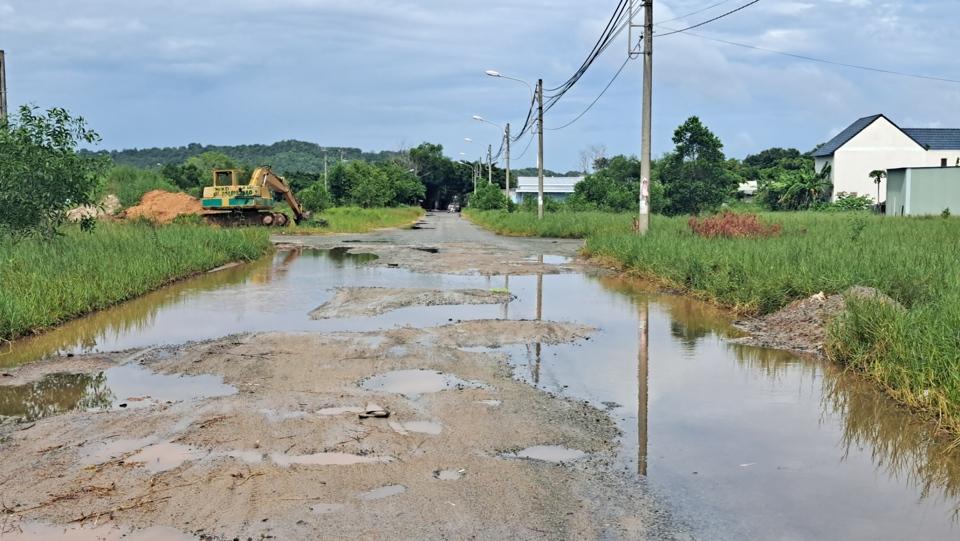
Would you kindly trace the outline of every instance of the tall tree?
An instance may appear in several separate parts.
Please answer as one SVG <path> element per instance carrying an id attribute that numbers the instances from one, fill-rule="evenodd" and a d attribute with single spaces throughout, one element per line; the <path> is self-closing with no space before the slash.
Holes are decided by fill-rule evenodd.
<path id="1" fill-rule="evenodd" d="M 724 166 L 725 159 L 722 142 L 694 115 L 676 129 L 672 140 L 676 146 L 674 152 L 665 157 L 661 172 L 661 180 L 664 185 L 667 202 L 665 213 L 674 215 L 681 214 L 696 214 L 718 208 L 725 199 L 734 193 L 737 187 L 736 179 L 730 175 Z"/>

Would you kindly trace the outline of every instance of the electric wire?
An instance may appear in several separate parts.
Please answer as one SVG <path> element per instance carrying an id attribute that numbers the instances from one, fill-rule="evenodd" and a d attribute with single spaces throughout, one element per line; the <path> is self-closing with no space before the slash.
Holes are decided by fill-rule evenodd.
<path id="1" fill-rule="evenodd" d="M 658 25 L 671 22 L 688 18 L 693 16 L 710 10 L 714 8 L 733 1 L 734 0 L 723 0 L 713 4 L 697 10 L 686 14 L 661 21 L 657 21 L 653 24 Z"/>
<path id="2" fill-rule="evenodd" d="M 672 30 L 665 34 L 655 34 L 655 37 L 663 37 L 679 33 L 687 32 L 689 30 L 695 29 L 711 23 L 736 13 L 753 5 L 757 4 L 761 0 L 752 0 L 746 4 L 702 22 L 677 30 Z"/>
<path id="3" fill-rule="evenodd" d="M 586 109 L 564 125 L 558 127 L 544 128 L 545 130 L 556 131 L 568 127 L 576 122 L 592 109 L 592 108 L 603 96 L 606 92 L 613 84 L 622 72 L 631 59 L 628 57 L 623 63 L 605 87 L 595 99 L 588 105 Z"/>

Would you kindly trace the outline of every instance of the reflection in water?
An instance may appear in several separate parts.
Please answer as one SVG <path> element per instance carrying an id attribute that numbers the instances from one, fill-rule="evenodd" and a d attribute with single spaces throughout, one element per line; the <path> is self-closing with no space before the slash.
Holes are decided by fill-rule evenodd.
<path id="1" fill-rule="evenodd" d="M 33 421 L 46 417 L 72 411 L 109 408 L 113 401 L 113 394 L 107 386 L 105 373 L 94 374 L 75 374 L 59 373 L 46 376 L 34 382 L 15 386 L 0 386 L 0 418 L 11 417 L 26 421 Z"/>
<path id="2" fill-rule="evenodd" d="M 637 415 L 638 425 L 638 475 L 647 476 L 648 470 L 647 458 L 648 452 L 648 427 L 649 357 L 649 302 L 638 303 L 639 319 L 638 378 L 638 411 Z"/>
<path id="3" fill-rule="evenodd" d="M 877 391 L 875 386 L 856 375 L 829 366 L 825 371 L 823 398 L 823 406 L 826 412 L 842 415 L 844 419 L 842 445 L 846 456 L 856 449 L 870 448 L 874 462 L 879 470 L 918 489 L 922 499 L 933 498 L 954 506 L 954 520 L 960 519 L 960 457 L 954 444 L 946 437 L 933 431 L 928 423 L 922 422 L 908 411 L 895 405 L 892 400 Z"/>

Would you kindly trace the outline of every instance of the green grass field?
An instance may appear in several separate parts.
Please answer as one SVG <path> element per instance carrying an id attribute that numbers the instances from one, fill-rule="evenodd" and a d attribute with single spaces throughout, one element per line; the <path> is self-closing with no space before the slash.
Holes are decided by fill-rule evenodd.
<path id="1" fill-rule="evenodd" d="M 299 225 L 293 225 L 283 230 L 281 234 L 314 234 L 337 233 L 362 233 L 382 228 L 403 227 L 411 225 L 425 213 L 420 207 L 371 208 L 347 207 L 336 207 L 314 215 L 313 220 L 303 222 Z M 317 223 L 318 219 L 326 220 L 327 225 L 321 226 Z"/>
<path id="2" fill-rule="evenodd" d="M 819 292 L 838 293 L 853 285 L 873 286 L 899 302 L 905 310 L 869 301 L 851 302 L 846 313 L 835 321 L 827 343 L 830 359 L 859 371 L 878 381 L 893 397 L 936 418 L 945 427 L 960 435 L 960 220 L 939 218 L 887 218 L 863 214 L 827 213 L 767 213 L 760 216 L 765 222 L 782 224 L 782 235 L 765 239 L 705 239 L 691 234 L 686 218 L 653 217 L 649 235 L 640 238 L 629 229 L 633 215 L 561 213 L 552 214 L 539 226 L 534 215 L 473 212 L 469 216 L 480 225 L 515 234 L 586 238 L 584 254 L 618 264 L 631 272 L 731 308 L 742 314 L 766 314 L 777 310 L 790 302 Z M 591 224 L 600 224 L 591 232 Z"/>
<path id="3" fill-rule="evenodd" d="M 0 290 L 0 339 L 7 340 L 42 330 L 79 316 L 143 294 L 174 280 L 211 269 L 232 261 L 257 259 L 271 249 L 267 228 L 214 228 L 196 225 L 174 225 L 155 227 L 146 223 L 113 224 L 101 222 L 92 233 L 84 233 L 75 228 L 67 228 L 64 235 L 51 241 L 27 240 L 15 244 L 0 238 L 0 274 L 4 282 Z"/>

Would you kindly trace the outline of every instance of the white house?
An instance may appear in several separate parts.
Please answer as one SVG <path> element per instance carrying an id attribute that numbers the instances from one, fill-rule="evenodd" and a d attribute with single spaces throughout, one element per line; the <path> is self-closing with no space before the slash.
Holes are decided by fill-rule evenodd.
<path id="1" fill-rule="evenodd" d="M 912 167 L 943 167 L 960 165 L 960 129 L 901 128 L 882 114 L 859 119 L 826 143 L 813 152 L 816 170 L 820 173 L 826 165 L 831 165 L 831 178 L 834 188 L 834 198 L 840 191 L 877 198 L 877 187 L 870 175 L 870 171 Z M 887 193 L 884 181 L 879 188 L 881 194 Z"/>
<path id="2" fill-rule="evenodd" d="M 545 199 L 564 200 L 574 193 L 576 184 L 582 181 L 584 177 L 580 176 L 578 177 L 544 177 L 544 195 Z M 525 199 L 532 197 L 535 200 L 538 194 L 538 177 L 528 177 L 522 176 L 517 178 L 517 184 L 516 189 L 511 189 L 511 199 L 516 203 L 520 203 Z"/>

